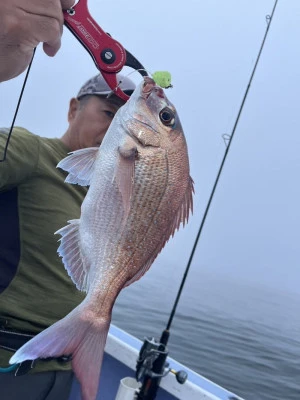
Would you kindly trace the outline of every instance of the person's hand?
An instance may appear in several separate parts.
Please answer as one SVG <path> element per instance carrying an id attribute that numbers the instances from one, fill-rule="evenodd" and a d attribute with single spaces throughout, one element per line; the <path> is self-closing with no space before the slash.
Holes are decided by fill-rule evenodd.
<path id="1" fill-rule="evenodd" d="M 43 42 L 43 48 L 45 53 L 49 56 L 54 56 L 60 48 L 63 23 L 63 14 L 61 10 L 71 8 L 74 4 L 76 0 L 0 0 L 0 82 L 15 77 L 24 71 L 31 61 L 34 49 L 39 43 Z"/>

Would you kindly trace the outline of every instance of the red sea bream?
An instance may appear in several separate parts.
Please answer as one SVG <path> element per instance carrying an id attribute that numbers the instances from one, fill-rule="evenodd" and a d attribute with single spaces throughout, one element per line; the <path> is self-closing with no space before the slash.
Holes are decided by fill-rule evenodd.
<path id="1" fill-rule="evenodd" d="M 57 231 L 61 236 L 61 241 L 58 251 L 69 274 L 78 289 L 87 293 L 85 300 L 63 319 L 57 322 L 24 345 L 11 359 L 10 363 L 19 363 L 28 359 L 55 357 L 66 355 L 72 355 L 72 367 L 81 385 L 83 400 L 96 400 L 104 348 L 111 319 L 112 308 L 119 293 L 122 289 L 140 278 L 149 268 L 170 237 L 181 224 L 186 222 L 192 209 L 193 182 L 190 176 L 187 147 L 182 127 L 174 106 L 170 103 L 161 87 L 157 86 L 151 78 L 146 77 L 135 90 L 130 99 L 117 113 L 100 147 L 83 149 L 74 152 L 59 163 L 59 167 L 69 172 L 66 182 L 90 186 L 82 206 L 80 219 L 68 221 L 68 225 Z"/>

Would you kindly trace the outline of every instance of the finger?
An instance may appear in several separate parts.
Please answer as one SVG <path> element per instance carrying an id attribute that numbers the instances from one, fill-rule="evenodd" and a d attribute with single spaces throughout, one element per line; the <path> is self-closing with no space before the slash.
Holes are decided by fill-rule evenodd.
<path id="1" fill-rule="evenodd" d="M 46 54 L 51 57 L 55 55 L 58 51 L 61 46 L 61 39 L 63 27 L 62 22 L 57 19 L 53 18 L 43 17 L 35 17 L 36 18 L 32 18 L 32 22 L 35 21 L 34 26 L 36 30 L 34 35 L 39 42 L 43 42 L 43 49 Z"/>
<path id="2" fill-rule="evenodd" d="M 60 38 L 55 42 L 50 43 L 52 44 L 47 43 L 43 43 L 43 49 L 46 54 L 51 57 L 55 56 L 56 52 L 57 53 L 61 46 L 61 40 Z"/>
<path id="3" fill-rule="evenodd" d="M 61 0 L 61 5 L 63 10 L 69 9 L 73 7 L 72 6 L 77 2 L 74 0 Z"/>

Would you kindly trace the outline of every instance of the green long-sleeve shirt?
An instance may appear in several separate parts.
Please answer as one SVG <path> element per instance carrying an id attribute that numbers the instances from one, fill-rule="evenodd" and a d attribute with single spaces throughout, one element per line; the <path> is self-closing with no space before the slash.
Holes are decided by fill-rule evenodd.
<path id="1" fill-rule="evenodd" d="M 67 155 L 68 150 L 60 140 L 39 137 L 21 128 L 15 128 L 8 148 L 7 161 L 0 163 L 0 240 L 0 270 L 0 286 L 3 290 L 0 294 L 0 325 L 8 329 L 27 332 L 38 333 L 66 315 L 83 300 L 84 294 L 78 291 L 68 275 L 57 253 L 59 235 L 53 235 L 57 230 L 66 225 L 68 220 L 80 217 L 80 206 L 88 189 L 79 186 L 65 183 L 66 173 L 55 166 Z M 40 362 L 34 371 L 71 368 L 55 361 Z M 12 353 L 0 348 L 0 367 L 6 366 Z M 0 130 L 0 158 L 8 136 Z"/>

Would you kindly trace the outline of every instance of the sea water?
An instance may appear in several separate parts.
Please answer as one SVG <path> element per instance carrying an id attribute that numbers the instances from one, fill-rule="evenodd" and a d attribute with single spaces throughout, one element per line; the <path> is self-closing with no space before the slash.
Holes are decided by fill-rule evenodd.
<path id="1" fill-rule="evenodd" d="M 187 280 L 171 329 L 171 334 L 168 346 L 170 356 L 209 379 L 248 400 L 300 400 L 300 296 L 296 293 L 289 293 L 257 284 L 252 284 L 198 270 Z M 113 310 L 113 323 L 142 340 L 146 336 L 159 338 L 166 325 L 179 284 L 179 278 L 174 279 L 174 272 L 171 265 L 165 265 L 148 272 L 140 281 L 122 291 Z"/>

